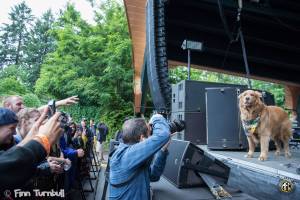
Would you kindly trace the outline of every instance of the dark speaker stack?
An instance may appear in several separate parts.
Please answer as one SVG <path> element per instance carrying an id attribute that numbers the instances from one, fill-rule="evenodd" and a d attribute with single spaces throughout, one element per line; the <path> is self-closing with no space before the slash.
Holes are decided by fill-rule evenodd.
<path id="1" fill-rule="evenodd" d="M 238 95 L 248 89 L 244 88 L 241 89 L 237 88 L 227 87 L 229 88 L 206 88 L 206 104 L 207 110 L 206 114 L 207 124 L 207 132 L 208 148 L 213 149 L 244 149 L 248 148 L 248 144 L 247 139 L 242 126 L 240 118 L 240 114 L 238 104 Z M 274 97 L 270 92 L 265 92 L 259 91 L 262 92 L 263 100 L 266 105 L 274 105 Z M 272 142 L 270 145 L 270 149 L 274 149 L 274 145 Z"/>
<path id="2" fill-rule="evenodd" d="M 198 145 L 207 144 L 206 121 L 206 98 L 205 96 L 206 88 L 227 87 L 240 88 L 244 88 L 246 86 L 229 84 L 208 82 L 194 81 L 188 80 L 184 80 L 176 84 L 172 85 L 172 106 L 171 119 L 181 119 L 186 121 L 186 129 L 183 131 L 177 134 L 176 138 L 182 140 L 187 140 L 192 142 Z M 224 103 L 221 105 L 226 106 Z"/>

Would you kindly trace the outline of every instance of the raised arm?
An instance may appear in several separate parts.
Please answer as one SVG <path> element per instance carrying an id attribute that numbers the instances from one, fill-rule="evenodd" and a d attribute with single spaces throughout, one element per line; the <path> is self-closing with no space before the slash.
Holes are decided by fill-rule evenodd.
<path id="1" fill-rule="evenodd" d="M 55 106 L 58 107 L 63 106 L 67 106 L 72 105 L 78 103 L 79 99 L 78 96 L 72 96 L 65 99 L 61 100 L 55 102 Z M 45 108 L 47 108 L 48 105 L 44 105 L 40 107 L 37 109 L 41 112 L 43 112 Z"/>
<path id="2" fill-rule="evenodd" d="M 59 124 L 58 119 L 61 113 L 57 113 L 44 124 L 43 124 L 45 113 L 42 114 L 42 115 L 32 128 L 30 132 L 23 141 L 16 146 L 12 148 L 5 152 L 1 152 L 0 157 L 0 188 L 6 189 L 7 188 L 15 188 L 21 186 L 33 176 L 35 172 L 36 168 L 39 163 L 45 159 L 50 150 L 50 146 L 56 142 L 62 131 Z"/>

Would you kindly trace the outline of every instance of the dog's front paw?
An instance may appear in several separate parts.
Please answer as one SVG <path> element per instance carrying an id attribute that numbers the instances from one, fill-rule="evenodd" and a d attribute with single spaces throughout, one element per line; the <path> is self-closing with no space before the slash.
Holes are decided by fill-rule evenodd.
<path id="1" fill-rule="evenodd" d="M 243 157 L 248 158 L 253 158 L 253 154 L 249 153 L 248 153 Z"/>
<path id="2" fill-rule="evenodd" d="M 275 156 L 280 156 L 280 151 L 276 151 L 275 154 Z"/>
<path id="3" fill-rule="evenodd" d="M 285 155 L 286 158 L 291 158 L 291 153 L 290 152 L 286 152 Z"/>
<path id="4" fill-rule="evenodd" d="M 267 160 L 267 156 L 263 155 L 260 155 L 258 159 L 258 160 L 263 161 Z"/>

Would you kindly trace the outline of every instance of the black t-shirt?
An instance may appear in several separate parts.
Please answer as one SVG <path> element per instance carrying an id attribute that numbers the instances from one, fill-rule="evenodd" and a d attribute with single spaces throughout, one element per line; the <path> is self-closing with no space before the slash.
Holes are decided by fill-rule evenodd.
<path id="1" fill-rule="evenodd" d="M 108 127 L 103 123 L 99 123 L 98 126 L 99 134 L 97 136 L 97 140 L 100 142 L 102 142 L 106 141 L 106 137 L 108 134 Z"/>

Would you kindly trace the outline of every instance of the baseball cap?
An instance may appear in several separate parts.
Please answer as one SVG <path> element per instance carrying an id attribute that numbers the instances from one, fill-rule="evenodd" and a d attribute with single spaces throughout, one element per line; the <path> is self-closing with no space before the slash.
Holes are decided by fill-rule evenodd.
<path id="1" fill-rule="evenodd" d="M 5 108 L 0 108 L 0 126 L 12 124 L 18 123 L 18 119 L 15 113 L 9 109 Z"/>

